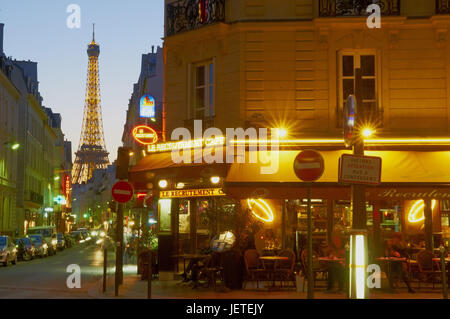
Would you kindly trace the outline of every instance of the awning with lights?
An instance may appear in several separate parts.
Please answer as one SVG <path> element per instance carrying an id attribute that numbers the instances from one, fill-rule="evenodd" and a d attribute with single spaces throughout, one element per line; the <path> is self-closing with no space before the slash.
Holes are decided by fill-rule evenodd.
<path id="1" fill-rule="evenodd" d="M 215 163 L 209 164 L 202 159 L 201 153 L 192 152 L 191 163 L 176 163 L 172 158 L 172 152 L 163 152 L 148 155 L 142 159 L 133 167 L 129 170 L 129 181 L 133 183 L 136 189 L 147 189 L 152 188 L 148 184 L 159 178 L 171 179 L 177 182 L 181 182 L 183 179 L 190 178 L 199 178 L 204 177 L 209 179 L 213 175 L 224 177 L 226 176 L 227 168 L 226 164 Z"/>
<path id="2" fill-rule="evenodd" d="M 395 199 L 408 199 L 429 197 L 450 199 L 450 151 L 365 151 L 366 156 L 377 156 L 382 158 L 382 169 L 381 184 L 375 187 L 367 186 L 367 198 L 384 200 Z M 293 168 L 293 162 L 299 151 L 279 151 L 279 170 L 273 174 L 261 174 L 261 167 L 269 167 L 270 163 L 262 163 L 259 157 L 257 163 L 249 163 L 248 159 L 252 156 L 251 152 L 247 152 L 245 163 L 233 163 L 228 172 L 225 183 L 225 192 L 232 197 L 243 198 L 305 198 L 307 183 L 300 181 L 295 174 Z M 312 184 L 312 198 L 339 199 L 350 200 L 350 186 L 338 184 L 338 162 L 341 154 L 353 154 L 347 150 L 338 150 L 336 151 L 320 151 L 325 160 L 325 169 L 321 178 Z"/>

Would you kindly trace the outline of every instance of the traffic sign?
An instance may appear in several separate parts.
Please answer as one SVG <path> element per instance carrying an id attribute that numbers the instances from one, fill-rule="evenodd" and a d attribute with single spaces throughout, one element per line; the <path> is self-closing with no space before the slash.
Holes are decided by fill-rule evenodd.
<path id="1" fill-rule="evenodd" d="M 345 104 L 344 105 L 343 115 L 344 115 L 343 123 L 344 131 L 344 137 L 345 145 L 347 146 L 351 146 L 353 145 L 354 137 L 354 129 L 356 122 L 357 105 L 355 97 L 353 95 L 349 95 Z"/>
<path id="2" fill-rule="evenodd" d="M 133 188 L 130 183 L 129 183 L 125 181 L 118 181 L 120 182 L 116 182 L 112 188 L 112 196 L 114 200 L 120 203 L 125 203 L 131 200 L 133 196 Z"/>
<path id="3" fill-rule="evenodd" d="M 298 154 L 294 161 L 294 171 L 298 178 L 306 182 L 312 182 L 318 180 L 322 175 L 324 171 L 324 160 L 321 154 L 314 150 L 304 150 Z"/>
<path id="4" fill-rule="evenodd" d="M 339 182 L 347 183 L 352 184 L 362 184 L 375 185 L 380 184 L 381 180 L 381 167 L 382 161 L 381 157 L 365 156 L 357 155 L 343 154 L 339 161 Z"/>

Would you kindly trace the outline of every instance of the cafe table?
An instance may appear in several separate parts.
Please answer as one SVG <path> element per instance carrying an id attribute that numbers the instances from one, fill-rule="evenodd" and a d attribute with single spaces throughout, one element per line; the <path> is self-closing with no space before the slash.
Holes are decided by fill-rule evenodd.
<path id="1" fill-rule="evenodd" d="M 269 269 L 268 269 L 272 274 L 272 287 L 270 288 L 274 288 L 275 286 L 275 272 L 277 267 L 277 263 L 280 261 L 288 261 L 289 259 L 288 257 L 280 256 L 262 256 L 258 258 L 263 261 L 264 264 L 265 260 L 267 262 L 271 262 L 273 266 Z"/>

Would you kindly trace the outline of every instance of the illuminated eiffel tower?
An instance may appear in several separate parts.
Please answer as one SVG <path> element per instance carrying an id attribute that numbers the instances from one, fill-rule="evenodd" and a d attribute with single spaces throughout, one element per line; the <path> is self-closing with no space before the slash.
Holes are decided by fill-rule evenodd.
<path id="1" fill-rule="evenodd" d="M 85 103 L 82 128 L 79 145 L 72 171 L 72 184 L 79 184 L 86 182 L 91 178 L 94 170 L 99 169 L 105 169 L 110 164 L 104 138 L 101 107 L 100 102 L 100 87 L 98 67 L 98 58 L 100 51 L 100 47 L 95 41 L 95 30 L 94 28 L 92 41 L 88 46 L 87 52 L 89 59 Z"/>

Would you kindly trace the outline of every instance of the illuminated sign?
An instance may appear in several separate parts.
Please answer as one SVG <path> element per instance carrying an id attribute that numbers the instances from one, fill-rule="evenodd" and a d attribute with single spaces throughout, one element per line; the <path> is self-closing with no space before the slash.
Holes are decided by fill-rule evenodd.
<path id="1" fill-rule="evenodd" d="M 435 189 L 431 191 L 428 190 L 412 189 L 408 191 L 399 191 L 395 188 L 391 188 L 382 192 L 378 194 L 378 197 L 385 198 L 411 199 L 421 199 L 425 198 L 442 199 L 450 199 L 450 190 L 446 189 L 439 190 Z"/>
<path id="2" fill-rule="evenodd" d="M 65 187 L 65 192 L 66 202 L 69 202 L 70 196 L 71 183 L 70 176 L 66 175 L 65 180 L 64 189 Z"/>
<path id="3" fill-rule="evenodd" d="M 425 205 L 423 200 L 417 200 L 413 205 L 410 210 L 408 214 L 408 221 L 411 223 L 417 223 L 424 220 L 425 218 L 424 213 L 424 209 Z M 433 211 L 436 203 L 436 200 L 432 200 L 432 209 Z"/>
<path id="4" fill-rule="evenodd" d="M 140 125 L 133 128 L 132 134 L 134 139 L 139 143 L 145 145 L 150 145 L 156 143 L 158 140 L 158 136 L 155 130 L 148 126 L 144 125 Z"/>
<path id="5" fill-rule="evenodd" d="M 272 210 L 265 200 L 261 199 L 247 199 L 247 203 L 249 208 L 254 216 L 263 221 L 267 222 L 271 222 L 274 220 L 274 216 Z M 264 214 L 259 214 L 262 213 Z"/>
<path id="6" fill-rule="evenodd" d="M 157 144 L 149 145 L 147 148 L 147 152 L 153 153 L 158 152 L 163 152 L 175 150 L 181 150 L 188 149 L 205 147 L 212 146 L 221 146 L 225 145 L 226 140 L 224 136 L 218 136 L 216 137 L 204 138 L 192 140 L 184 141 L 179 141 Z"/>
<path id="7" fill-rule="evenodd" d="M 196 197 L 201 197 L 220 196 L 224 196 L 226 195 L 221 188 L 209 188 L 207 189 L 194 189 L 178 190 L 174 190 L 160 191 L 160 197 L 161 199 L 166 198 L 173 198 Z"/>
<path id="8" fill-rule="evenodd" d="M 154 97 L 150 95 L 145 95 L 141 97 L 140 102 L 140 117 L 149 118 L 155 118 L 155 107 L 156 103 Z"/>
<path id="9" fill-rule="evenodd" d="M 65 198 L 61 195 L 57 195 L 59 196 L 53 198 L 53 200 L 56 204 L 65 205 L 67 204 L 65 203 L 67 203 Z"/>

